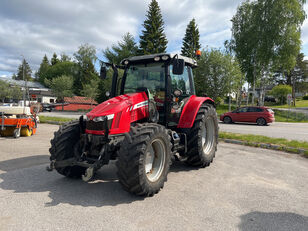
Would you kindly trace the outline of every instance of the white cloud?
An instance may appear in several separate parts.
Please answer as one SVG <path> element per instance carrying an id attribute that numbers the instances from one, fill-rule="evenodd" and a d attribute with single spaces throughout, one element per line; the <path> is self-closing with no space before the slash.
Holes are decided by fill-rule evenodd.
<path id="1" fill-rule="evenodd" d="M 53 52 L 60 54 L 64 52 L 72 56 L 80 44 L 87 43 L 96 46 L 99 55 L 101 50 L 119 41 L 125 32 L 130 32 L 138 39 L 150 0 L 145 1 L 135 0 L 122 0 L 112 1 L 94 0 L 90 1 L 78 0 L 55 0 L 51 1 L 19 0 L 9 1 L 1 1 L 0 14 L 0 74 L 6 72 L 16 72 L 18 66 L 21 62 L 21 54 L 24 55 L 33 70 L 37 69 L 45 53 L 50 58 Z M 230 38 L 231 19 L 235 12 L 238 5 L 243 0 L 180 0 L 158 0 L 165 23 L 165 30 L 168 40 L 168 51 L 172 52 L 181 50 L 182 40 L 187 24 L 191 19 L 195 18 L 199 28 L 202 46 L 222 47 L 225 40 Z M 308 23 L 306 19 L 303 29 L 303 43 L 308 45 Z"/>

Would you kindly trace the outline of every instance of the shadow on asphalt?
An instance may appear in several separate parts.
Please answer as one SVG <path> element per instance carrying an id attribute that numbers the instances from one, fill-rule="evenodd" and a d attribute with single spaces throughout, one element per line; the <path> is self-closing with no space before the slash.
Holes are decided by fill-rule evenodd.
<path id="1" fill-rule="evenodd" d="M 241 222 L 239 225 L 239 230 L 244 231 L 267 230 L 288 231 L 292 230 L 293 231 L 303 231 L 308 229 L 308 217 L 293 213 L 285 212 L 277 212 L 267 213 L 261 212 L 255 211 L 257 212 L 251 212 L 247 214 L 241 216 Z"/>
<path id="2" fill-rule="evenodd" d="M 63 203 L 73 205 L 78 205 L 86 207 L 91 206 L 99 207 L 104 206 L 115 206 L 119 204 L 126 204 L 146 199 L 143 197 L 138 197 L 127 192 L 121 187 L 116 174 L 116 168 L 114 160 L 111 164 L 103 167 L 96 175 L 95 178 L 92 182 L 87 183 L 77 179 L 70 179 L 62 176 L 55 171 L 51 172 L 46 172 L 46 167 L 48 164 L 48 156 L 46 155 L 39 156 L 27 157 L 0 162 L 0 170 L 7 171 L 7 172 L 0 174 L 0 187 L 4 190 L 12 190 L 16 193 L 49 192 L 48 196 L 52 199 L 50 202 L 45 203 L 45 206 L 55 206 Z M 176 162 L 170 167 L 170 172 L 189 171 L 198 169 L 190 167 L 180 162 Z"/>

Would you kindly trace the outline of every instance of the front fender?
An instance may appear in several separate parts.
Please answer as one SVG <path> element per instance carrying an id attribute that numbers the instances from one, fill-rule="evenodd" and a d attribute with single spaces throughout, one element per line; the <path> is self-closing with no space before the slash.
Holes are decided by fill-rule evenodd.
<path id="1" fill-rule="evenodd" d="M 181 114 L 181 116 L 177 127 L 180 128 L 190 128 L 192 127 L 195 120 L 197 114 L 202 104 L 207 101 L 209 103 L 214 105 L 214 101 L 211 98 L 207 97 L 198 97 L 194 95 L 192 95 L 189 99 L 187 103 L 185 104 Z"/>

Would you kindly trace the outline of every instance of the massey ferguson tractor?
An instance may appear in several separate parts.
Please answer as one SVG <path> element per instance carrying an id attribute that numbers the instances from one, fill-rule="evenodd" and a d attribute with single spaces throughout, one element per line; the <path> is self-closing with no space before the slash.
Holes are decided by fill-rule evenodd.
<path id="1" fill-rule="evenodd" d="M 90 112 L 80 117 L 79 121 L 70 122 L 60 127 L 51 141 L 50 156 L 51 163 L 47 170 L 56 169 L 58 173 L 71 178 L 82 178 L 85 182 L 90 181 L 98 170 L 103 166 L 108 164 L 110 160 L 116 160 L 118 178 L 124 189 L 136 195 L 151 196 L 159 192 L 167 178 L 168 171 L 172 160 L 179 160 L 196 167 L 204 167 L 209 166 L 215 156 L 218 140 L 218 125 L 214 101 L 208 97 L 196 97 L 192 71 L 197 65 L 196 60 L 179 55 L 162 53 L 150 55 L 131 57 L 122 61 L 120 66 L 103 62 L 100 71 L 101 78 L 106 78 L 107 67 L 112 68 L 113 72 L 111 91 L 108 95 L 109 99 L 96 107 Z M 118 68 L 125 70 L 123 76 L 118 78 Z"/>

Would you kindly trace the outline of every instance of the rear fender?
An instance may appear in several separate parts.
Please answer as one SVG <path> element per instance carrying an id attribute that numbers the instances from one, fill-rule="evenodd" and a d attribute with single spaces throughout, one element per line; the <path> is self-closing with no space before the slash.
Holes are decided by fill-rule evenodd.
<path id="1" fill-rule="evenodd" d="M 195 120 L 197 114 L 201 106 L 204 102 L 206 102 L 215 106 L 215 104 L 213 100 L 211 98 L 207 97 L 198 97 L 194 95 L 192 95 L 189 99 L 187 103 L 185 105 L 182 111 L 180 119 L 177 127 L 180 128 L 190 128 L 192 127 Z"/>

